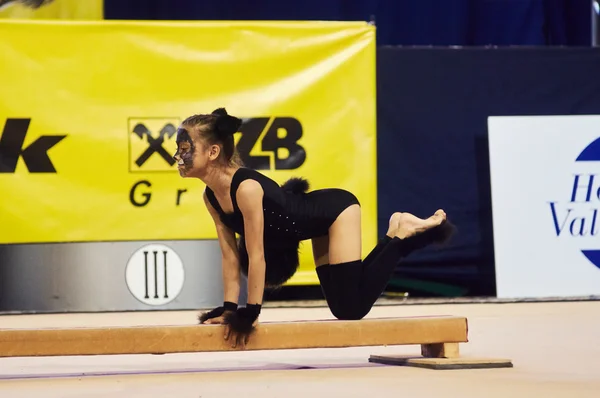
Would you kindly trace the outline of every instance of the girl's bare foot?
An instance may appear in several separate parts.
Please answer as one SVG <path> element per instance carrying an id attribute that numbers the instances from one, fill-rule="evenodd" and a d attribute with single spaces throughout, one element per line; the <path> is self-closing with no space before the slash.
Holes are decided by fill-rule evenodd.
<path id="1" fill-rule="evenodd" d="M 395 237 L 396 232 L 400 226 L 400 221 L 402 220 L 403 216 L 404 213 L 398 212 L 394 213 L 393 213 L 389 220 L 389 226 L 386 235 L 391 238 Z"/>
<path id="2" fill-rule="evenodd" d="M 388 231 L 388 236 L 393 237 L 397 237 L 400 239 L 404 239 L 440 225 L 446 218 L 446 214 L 442 209 L 438 209 L 433 215 L 426 219 L 421 219 L 409 213 L 394 213 L 390 219 L 390 228 Z M 396 226 L 395 230 L 391 231 L 392 226 Z"/>

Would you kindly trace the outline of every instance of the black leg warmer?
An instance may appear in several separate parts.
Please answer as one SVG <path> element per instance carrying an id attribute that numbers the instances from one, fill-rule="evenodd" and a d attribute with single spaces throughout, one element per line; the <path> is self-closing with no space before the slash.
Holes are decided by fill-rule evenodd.
<path id="1" fill-rule="evenodd" d="M 334 316 L 339 319 L 361 319 L 367 314 L 386 287 L 398 262 L 413 252 L 434 243 L 443 243 L 451 237 L 455 229 L 453 225 L 446 221 L 439 226 L 405 239 L 385 237 L 380 240 L 377 245 L 363 261 L 359 260 L 336 264 L 327 264 L 316 268 L 323 293 Z"/>

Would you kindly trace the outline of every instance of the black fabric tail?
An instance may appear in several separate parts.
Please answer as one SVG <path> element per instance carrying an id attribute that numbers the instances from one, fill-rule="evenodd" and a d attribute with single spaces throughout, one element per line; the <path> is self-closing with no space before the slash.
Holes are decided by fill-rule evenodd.
<path id="1" fill-rule="evenodd" d="M 271 289 L 279 287 L 289 280 L 296 272 L 299 266 L 299 248 L 300 242 L 293 242 L 286 245 L 269 246 L 265 246 L 264 252 L 266 265 L 265 287 Z M 243 235 L 238 240 L 238 249 L 241 271 L 246 277 L 248 274 L 249 260 Z"/>
<path id="2" fill-rule="evenodd" d="M 294 194 L 299 194 L 308 192 L 310 186 L 308 180 L 302 178 L 296 177 L 292 177 L 285 182 L 281 187 L 282 187 L 284 191 L 290 192 Z"/>

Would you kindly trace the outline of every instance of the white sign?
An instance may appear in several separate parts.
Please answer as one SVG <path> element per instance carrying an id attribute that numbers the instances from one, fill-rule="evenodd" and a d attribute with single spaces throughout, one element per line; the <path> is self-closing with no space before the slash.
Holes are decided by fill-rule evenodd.
<path id="1" fill-rule="evenodd" d="M 542 116 L 490 117 L 488 121 L 497 296 L 503 298 L 525 298 L 600 295 L 600 196 L 600 116 L 588 116 Z"/>
<path id="2" fill-rule="evenodd" d="M 167 304 L 176 298 L 182 290 L 185 278 L 185 274 L 183 264 L 181 259 L 175 251 L 165 245 L 157 244 L 150 244 L 139 249 L 132 255 L 127 264 L 126 269 L 126 283 L 132 295 L 140 301 L 146 304 L 156 306 Z"/>

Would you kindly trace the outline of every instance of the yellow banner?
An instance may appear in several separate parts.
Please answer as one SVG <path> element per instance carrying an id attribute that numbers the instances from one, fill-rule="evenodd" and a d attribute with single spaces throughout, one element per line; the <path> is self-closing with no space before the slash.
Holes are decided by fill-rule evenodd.
<path id="1" fill-rule="evenodd" d="M 339 187 L 352 191 L 362 203 L 363 253 L 367 253 L 376 242 L 376 124 L 375 101 L 375 28 L 367 23 L 279 22 L 76 22 L 0 21 L 0 41 L 2 88 L 0 92 L 0 123 L 4 124 L 0 141 L 0 243 L 216 239 L 216 230 L 202 200 L 203 184 L 198 180 L 180 178 L 171 157 L 176 149 L 174 130 L 185 117 L 197 113 L 209 113 L 220 106 L 245 120 L 237 139 L 239 150 L 248 164 L 281 183 L 293 175 L 308 178 L 312 189 Z M 316 281 L 310 241 L 302 243 L 301 272 L 289 283 L 311 283 Z"/>
<path id="2" fill-rule="evenodd" d="M 104 0 L 0 0 L 0 19 L 10 18 L 19 19 L 54 19 L 77 20 L 100 20 L 104 18 L 103 8 L 104 4 Z"/>

